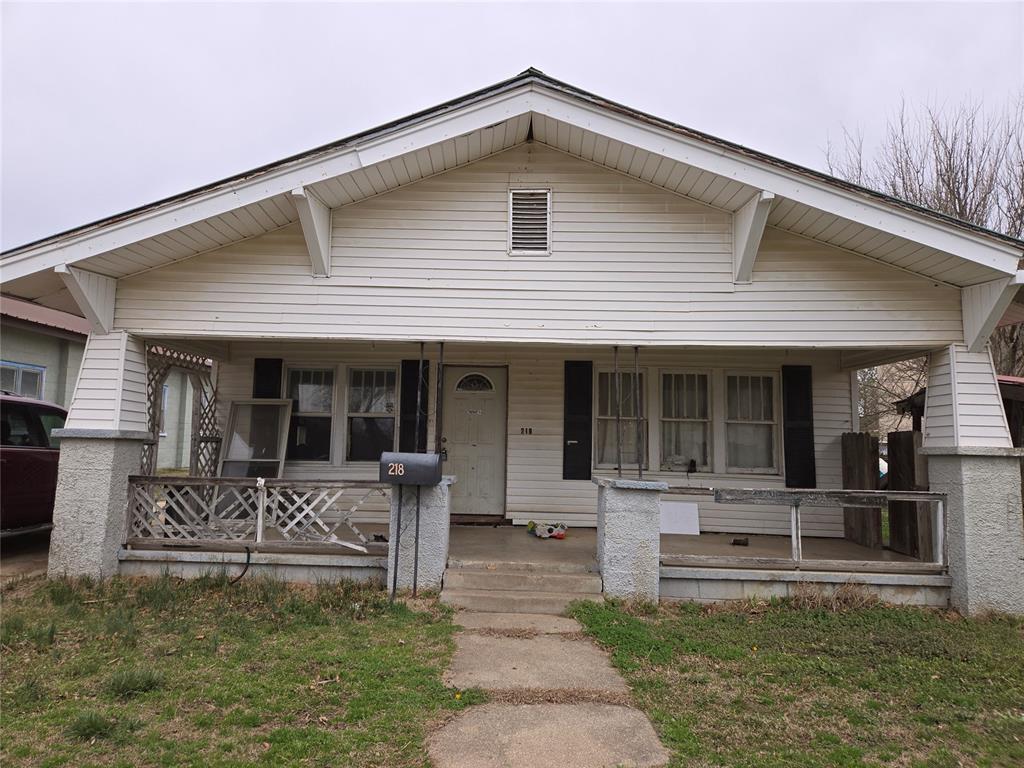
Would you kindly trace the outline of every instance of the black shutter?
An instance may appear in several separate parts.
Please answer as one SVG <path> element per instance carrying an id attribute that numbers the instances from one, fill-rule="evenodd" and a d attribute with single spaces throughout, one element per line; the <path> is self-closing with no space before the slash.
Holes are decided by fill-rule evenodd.
<path id="1" fill-rule="evenodd" d="M 282 382 L 283 360 L 268 358 L 254 358 L 252 397 L 257 398 L 269 398 L 278 399 L 282 397 Z"/>
<path id="2" fill-rule="evenodd" d="M 586 480 L 591 479 L 592 451 L 593 363 L 589 361 L 565 361 L 564 374 L 563 474 L 563 479 Z"/>
<path id="3" fill-rule="evenodd" d="M 782 366 L 783 438 L 786 487 L 816 488 L 816 475 L 814 445 L 812 382 L 812 370 L 810 366 Z"/>
<path id="4" fill-rule="evenodd" d="M 416 425 L 417 383 L 419 360 L 403 360 L 401 364 L 401 390 L 399 412 L 399 450 L 403 452 L 425 452 L 427 443 L 427 423 L 429 368 L 429 361 L 423 360 L 423 377 L 420 383 L 421 389 L 421 406 L 418 447 L 414 447 Z"/>

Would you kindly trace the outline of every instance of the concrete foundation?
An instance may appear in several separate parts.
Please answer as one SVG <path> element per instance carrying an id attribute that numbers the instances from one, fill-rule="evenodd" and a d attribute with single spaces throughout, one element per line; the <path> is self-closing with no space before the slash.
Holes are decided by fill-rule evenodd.
<path id="1" fill-rule="evenodd" d="M 710 603 L 742 600 L 792 597 L 801 584 L 828 594 L 845 584 L 856 584 L 889 604 L 912 605 L 945 608 L 949 606 L 951 578 L 944 575 L 862 573 L 847 573 L 719 568 L 699 568 L 662 566 L 660 590 L 662 600 Z"/>
<path id="2" fill-rule="evenodd" d="M 952 578 L 951 601 L 953 607 L 967 615 L 992 610 L 1024 615 L 1024 524 L 1022 520 L 1021 469 L 1018 452 L 1012 449 L 949 449 L 927 448 L 930 490 L 947 494 L 946 523 L 946 539 L 949 573 Z"/>
<path id="3" fill-rule="evenodd" d="M 448 558 L 450 523 L 450 488 L 454 481 L 453 477 L 444 477 L 438 486 L 423 486 L 420 491 L 419 534 L 418 559 L 416 553 L 417 507 L 416 486 L 394 486 L 391 495 L 387 584 L 389 590 L 394 582 L 395 555 L 396 545 L 400 542 L 397 569 L 397 590 L 412 589 L 415 568 L 418 590 L 440 590 Z M 401 533 L 398 526 L 398 499 L 402 500 Z"/>
<path id="4" fill-rule="evenodd" d="M 139 471 L 143 436 L 139 433 L 120 433 L 112 431 L 108 435 L 93 437 L 78 436 L 76 431 L 66 430 L 62 437 L 48 566 L 48 574 L 51 578 L 65 576 L 103 579 L 115 575 L 118 570 L 118 553 L 124 537 L 127 494 L 127 477 Z"/>
<path id="5" fill-rule="evenodd" d="M 386 574 L 386 562 L 383 557 L 362 555 L 310 555 L 295 553 L 252 553 L 244 579 L 264 576 L 290 583 L 314 584 L 323 582 L 352 581 L 383 585 Z M 165 573 L 178 578 L 195 578 L 224 571 L 231 577 L 239 576 L 245 567 L 246 553 L 234 552 L 148 550 L 121 550 L 119 571 L 121 575 L 158 577 Z"/>
<path id="6" fill-rule="evenodd" d="M 667 483 L 620 479 L 594 478 L 598 486 L 597 533 L 597 556 L 606 596 L 627 599 L 657 601 L 659 597 L 660 515 L 659 505 L 660 494 L 668 488 Z"/>

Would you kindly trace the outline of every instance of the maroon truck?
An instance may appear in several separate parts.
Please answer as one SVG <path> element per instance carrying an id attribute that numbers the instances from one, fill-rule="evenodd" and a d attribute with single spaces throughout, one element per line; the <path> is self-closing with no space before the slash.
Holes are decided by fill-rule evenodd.
<path id="1" fill-rule="evenodd" d="M 55 404 L 5 393 L 0 394 L 0 415 L 2 419 L 2 439 L 0 443 L 0 537 L 43 530 L 51 527 L 59 456 L 59 439 L 51 436 L 51 430 L 63 428 L 67 412 Z"/>

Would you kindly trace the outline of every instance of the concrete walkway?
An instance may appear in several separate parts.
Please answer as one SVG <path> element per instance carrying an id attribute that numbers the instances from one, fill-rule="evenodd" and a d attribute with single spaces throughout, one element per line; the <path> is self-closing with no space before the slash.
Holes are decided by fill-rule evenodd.
<path id="1" fill-rule="evenodd" d="M 456 635 L 457 650 L 445 679 L 447 685 L 460 689 L 479 688 L 489 692 L 490 703 L 467 708 L 428 739 L 428 752 L 435 768 L 597 768 L 623 766 L 642 768 L 666 765 L 670 757 L 644 714 L 630 706 L 629 689 L 603 652 L 581 634 L 582 627 L 570 618 L 542 615 L 459 612 L 455 617 L 462 630 Z"/>

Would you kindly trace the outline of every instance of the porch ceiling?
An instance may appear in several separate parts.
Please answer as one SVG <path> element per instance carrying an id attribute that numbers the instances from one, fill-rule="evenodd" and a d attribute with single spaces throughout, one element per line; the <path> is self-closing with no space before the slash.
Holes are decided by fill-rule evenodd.
<path id="1" fill-rule="evenodd" d="M 1012 274 L 1022 250 L 1019 243 L 818 174 L 606 101 L 531 70 L 509 81 L 400 121 L 282 162 L 2 254 L 3 292 L 69 311 L 76 306 L 52 268 L 68 263 L 115 279 L 155 268 L 278 229 L 299 219 L 290 191 L 302 186 L 332 208 L 348 205 L 499 153 L 531 139 L 565 153 L 725 211 L 735 212 L 763 189 L 776 194 L 767 224 L 956 286 L 972 285 Z"/>

